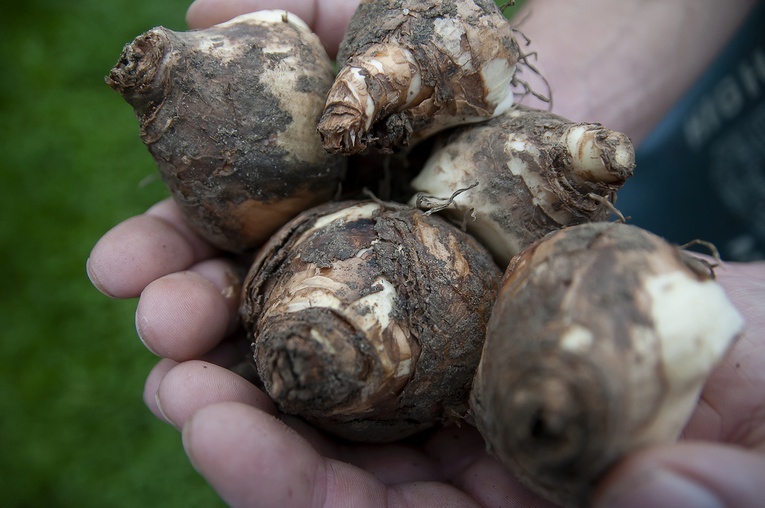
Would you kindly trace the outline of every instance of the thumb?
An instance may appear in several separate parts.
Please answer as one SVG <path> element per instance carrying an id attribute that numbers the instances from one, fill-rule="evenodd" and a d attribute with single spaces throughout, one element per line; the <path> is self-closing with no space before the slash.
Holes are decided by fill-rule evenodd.
<path id="1" fill-rule="evenodd" d="M 685 442 L 674 445 L 650 448 L 632 455 L 616 466 L 602 481 L 595 495 L 594 504 L 597 508 L 614 507 L 625 508 L 650 506 L 654 508 L 690 506 L 697 507 L 722 507 L 753 508 L 760 507 L 765 497 L 765 455 L 737 447 L 720 444 L 697 442 Z"/>

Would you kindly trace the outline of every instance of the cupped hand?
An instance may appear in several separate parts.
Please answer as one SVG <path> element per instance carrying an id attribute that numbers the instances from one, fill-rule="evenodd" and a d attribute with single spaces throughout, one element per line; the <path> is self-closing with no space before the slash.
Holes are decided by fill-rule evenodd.
<path id="1" fill-rule="evenodd" d="M 487 454 L 481 436 L 469 425 L 438 430 L 419 439 L 387 445 L 351 444 L 334 440 L 296 419 L 279 414 L 266 395 L 230 369 L 241 361 L 247 348 L 237 324 L 238 295 L 244 269 L 214 249 L 186 226 L 176 205 L 169 199 L 111 229 L 95 246 L 88 262 L 88 273 L 95 286 L 113 298 L 139 298 L 135 325 L 146 347 L 162 358 L 147 378 L 143 397 L 155 415 L 182 430 L 184 445 L 192 464 L 231 506 L 359 507 L 368 506 L 553 506 L 528 491 Z M 756 506 L 765 474 L 765 269 L 762 263 L 746 265 L 729 264 L 718 269 L 719 279 L 748 320 L 747 332 L 712 376 L 680 444 L 645 449 L 626 458 L 601 482 L 596 501 L 617 506 L 682 506 L 715 500 L 731 506 Z M 275 8 L 290 10 L 309 24 L 322 38 L 330 55 L 335 56 L 340 38 L 357 1 L 196 0 L 186 15 L 190 26 L 198 29 L 256 9 Z"/>
<path id="2" fill-rule="evenodd" d="M 765 262 L 750 263 L 724 263 L 716 269 L 717 279 L 746 320 L 745 331 L 711 375 L 703 391 L 700 402 L 685 429 L 680 442 L 672 446 L 657 446 L 632 454 L 615 467 L 600 484 L 597 500 L 610 506 L 626 507 L 721 506 L 756 508 L 762 504 L 765 478 Z"/>

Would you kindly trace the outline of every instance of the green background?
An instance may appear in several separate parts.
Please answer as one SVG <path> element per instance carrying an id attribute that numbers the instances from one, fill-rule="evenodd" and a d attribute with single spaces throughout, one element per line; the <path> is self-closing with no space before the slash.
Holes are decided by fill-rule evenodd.
<path id="1" fill-rule="evenodd" d="M 153 418 L 141 399 L 144 380 L 156 359 L 139 344 L 134 328 L 135 301 L 112 301 L 91 287 L 85 272 L 86 258 L 99 237 L 118 222 L 139 213 L 167 195 L 151 159 L 138 137 L 138 127 L 131 109 L 102 80 L 118 58 L 123 45 L 156 24 L 182 31 L 188 0 L 143 1 L 111 0 L 28 0 L 14 7 L 4 6 L 0 18 L 0 174 L 2 181 L 0 236 L 1 297 L 0 324 L 0 507 L 21 507 L 222 506 L 215 493 L 188 464 L 177 431 Z"/>
<path id="2" fill-rule="evenodd" d="M 215 493 L 188 464 L 177 431 L 153 418 L 141 399 L 144 379 L 157 359 L 143 348 L 134 331 L 135 301 L 112 301 L 90 286 L 84 264 L 97 239 L 118 222 L 143 211 L 166 194 L 151 158 L 138 137 L 138 127 L 131 109 L 104 82 L 104 77 L 118 58 L 123 45 L 147 29 L 160 24 L 182 31 L 188 0 L 143 1 L 111 0 L 27 0 L 14 8 L 4 6 L 0 15 L 0 116 L 2 123 L 0 166 L 2 185 L 0 236 L 2 277 L 0 312 L 0 507 L 222 506 Z"/>

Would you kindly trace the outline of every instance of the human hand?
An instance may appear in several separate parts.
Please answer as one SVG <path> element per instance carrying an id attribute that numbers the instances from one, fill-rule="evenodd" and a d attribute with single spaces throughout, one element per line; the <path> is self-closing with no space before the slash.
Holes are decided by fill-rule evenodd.
<path id="1" fill-rule="evenodd" d="M 145 401 L 156 415 L 183 430 L 184 444 L 194 465 L 232 506 L 309 505 L 343 506 L 372 506 L 399 501 L 421 506 L 546 505 L 523 488 L 484 452 L 483 440 L 468 426 L 440 430 L 421 442 L 356 446 L 333 441 L 295 419 L 278 415 L 267 397 L 250 383 L 225 368 L 238 362 L 242 354 L 236 342 L 223 340 L 236 318 L 235 289 L 239 280 L 236 268 L 217 258 L 200 259 L 214 253 L 186 228 L 174 203 L 166 201 L 115 228 L 95 247 L 89 268 L 96 284 L 109 295 L 128 298 L 143 282 L 156 276 L 142 293 L 136 320 L 144 325 L 154 324 L 141 332 L 148 347 L 165 355 L 146 380 Z M 600 495 L 608 498 L 630 486 L 646 505 L 663 506 L 659 498 L 648 504 L 648 479 L 657 478 L 665 506 L 683 506 L 678 491 L 683 478 L 692 478 L 712 488 L 723 499 L 736 506 L 754 506 L 759 500 L 757 480 L 765 473 L 765 461 L 762 456 L 765 373 L 761 372 L 765 351 L 765 263 L 744 265 L 730 264 L 717 269 L 719 279 L 748 320 L 749 330 L 714 374 L 685 433 L 686 443 L 640 451 L 627 459 L 602 483 Z M 152 252 L 153 240 L 141 245 L 143 239 L 162 239 L 165 247 Z M 156 275 L 169 270 L 182 270 L 163 276 Z M 206 360 L 186 360 L 200 354 Z M 188 271 L 177 268 L 188 263 Z"/>
<path id="2" fill-rule="evenodd" d="M 537 92 L 546 93 L 548 83 L 552 90 L 553 112 L 580 122 L 589 121 L 602 123 L 613 130 L 626 133 L 637 146 L 697 80 L 752 10 L 757 0 L 737 0 L 723 8 L 714 0 L 676 0 L 672 2 L 647 2 L 640 0 L 549 1 L 527 0 L 517 15 L 520 29 L 531 41 L 520 49 L 525 53 L 534 55 L 530 59 L 538 68 L 546 83 L 532 73 L 522 72 L 520 78 L 529 81 Z M 530 102 L 539 108 L 547 105 Z"/>
<path id="3" fill-rule="evenodd" d="M 237 298 L 243 268 L 225 258 L 187 228 L 175 204 L 168 200 L 112 229 L 94 248 L 87 269 L 96 287 L 116 299 L 140 296 L 136 317 L 138 332 L 148 348 L 163 357 L 146 380 L 145 402 L 156 415 L 183 430 L 183 442 L 192 463 L 231 506 L 365 506 L 409 504 L 419 506 L 550 506 L 517 483 L 497 462 L 485 453 L 483 439 L 469 426 L 440 430 L 419 440 L 389 445 L 355 445 L 337 442 L 295 419 L 279 415 L 269 399 L 250 383 L 227 369 L 240 361 L 244 352 L 236 322 Z M 762 457 L 763 405 L 763 336 L 753 334 L 765 326 L 763 266 L 732 265 L 719 271 L 720 278 L 748 316 L 751 331 L 734 348 L 728 360 L 714 374 L 687 429 L 685 439 L 704 440 L 646 450 L 629 457 L 604 480 L 598 499 L 613 499 L 614 492 L 634 484 L 639 495 L 646 495 L 648 483 L 634 483 L 633 474 L 644 480 L 666 470 L 707 483 L 724 499 L 745 507 L 747 499 L 757 502 L 757 479 L 765 478 L 765 461 Z M 289 8 L 286 2 L 197 0 L 188 11 L 189 26 L 202 27 L 246 11 L 264 8 Z M 331 4 L 338 18 L 323 22 L 328 27 L 353 10 L 356 2 L 295 2 L 295 12 L 321 34 L 321 18 Z M 324 40 L 333 55 L 337 44 L 326 42 L 334 36 L 339 42 L 342 26 L 336 33 L 327 28 Z M 713 473 L 696 470 L 710 465 L 725 464 Z M 674 498 L 662 498 L 667 506 L 683 505 Z M 727 473 L 736 474 L 735 481 L 726 480 Z"/>
<path id="4" fill-rule="evenodd" d="M 713 372 L 706 385 L 697 408 L 688 423 L 678 444 L 669 446 L 661 445 L 639 451 L 626 458 L 608 474 L 599 487 L 597 500 L 621 507 L 719 506 L 756 507 L 762 504 L 763 482 L 765 478 L 765 262 L 750 263 L 725 263 L 716 269 L 717 279 L 746 320 L 746 331 L 735 343 L 724 360 Z"/>

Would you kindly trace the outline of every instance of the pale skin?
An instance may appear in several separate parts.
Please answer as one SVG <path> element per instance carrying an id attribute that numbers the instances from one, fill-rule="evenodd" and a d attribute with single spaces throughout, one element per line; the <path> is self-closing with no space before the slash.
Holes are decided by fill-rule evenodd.
<path id="1" fill-rule="evenodd" d="M 232 338 L 239 336 L 236 315 L 241 268 L 224 259 L 186 226 L 172 201 L 164 201 L 113 228 L 93 247 L 87 271 L 96 288 L 112 298 L 138 298 L 136 322 L 142 342 L 161 358 L 147 378 L 143 397 L 154 415 L 180 429 L 190 461 L 229 505 L 236 507 L 285 506 L 302 507 L 550 506 L 518 484 L 484 449 L 483 439 L 469 425 L 441 430 L 412 443 L 373 446 L 338 443 L 296 419 L 279 415 L 267 397 L 250 383 L 227 369 L 245 354 Z M 744 17 L 754 1 L 731 2 L 721 10 L 713 0 L 678 0 L 668 12 L 663 2 L 592 0 L 588 1 L 531 2 L 532 12 L 521 28 L 535 42 L 527 48 L 539 51 L 539 66 L 556 90 L 554 110 L 578 121 L 598 121 L 628 134 L 637 144 L 697 76 Z M 747 330 L 710 379 L 680 443 L 643 449 L 625 458 L 599 483 L 595 503 L 612 502 L 619 506 L 701 506 L 701 501 L 718 500 L 717 506 L 760 507 L 765 460 L 765 262 L 745 264 L 726 263 L 718 269 L 718 279 L 747 320 Z M 327 0 L 198 0 L 190 6 L 186 20 L 191 28 L 205 27 L 242 13 L 265 8 L 289 9 L 311 25 L 333 55 L 357 1 Z M 666 74 L 659 73 L 658 59 L 675 61 Z M 637 43 L 654 52 L 647 54 L 633 51 Z M 578 44 L 560 44 L 576 34 Z M 680 34 L 670 28 L 684 26 Z"/>

